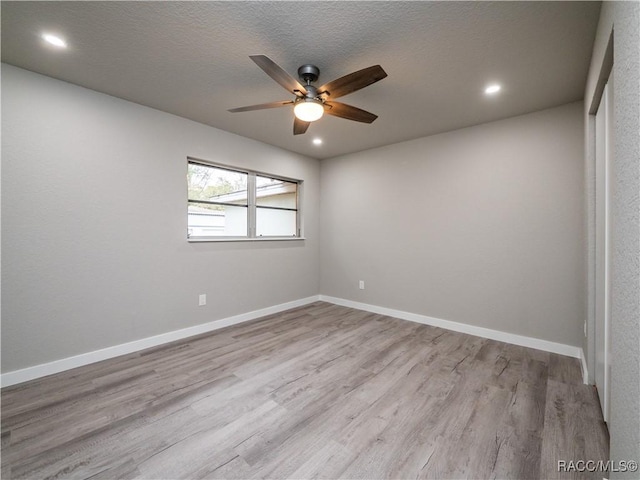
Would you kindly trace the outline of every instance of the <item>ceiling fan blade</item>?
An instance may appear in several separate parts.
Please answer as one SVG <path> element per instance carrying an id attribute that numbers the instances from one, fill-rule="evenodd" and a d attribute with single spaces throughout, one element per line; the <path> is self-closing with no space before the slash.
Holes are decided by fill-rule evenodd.
<path id="1" fill-rule="evenodd" d="M 259 67 L 279 84 L 291 93 L 295 93 L 296 90 L 300 92 L 304 95 L 308 92 L 304 86 L 274 62 L 265 55 L 254 55 L 250 57 Z"/>
<path id="2" fill-rule="evenodd" d="M 265 109 L 281 107 L 295 103 L 292 101 L 277 101 L 273 102 L 248 106 L 230 109 L 228 111 L 233 113 L 249 111 Z"/>
<path id="3" fill-rule="evenodd" d="M 294 119 L 293 131 L 294 135 L 304 134 L 307 130 L 311 122 L 306 122 L 301 120 L 296 117 Z"/>
<path id="4" fill-rule="evenodd" d="M 333 99 L 343 96 L 363 88 L 387 77 L 387 74 L 380 65 L 376 65 L 352 73 L 332 81 L 318 88 L 318 94 L 327 93 Z"/>
<path id="5" fill-rule="evenodd" d="M 379 117 L 379 116 L 353 106 L 338 102 L 331 102 L 327 101 L 325 104 L 325 113 L 331 115 L 355 121 L 366 123 L 371 123 Z"/>

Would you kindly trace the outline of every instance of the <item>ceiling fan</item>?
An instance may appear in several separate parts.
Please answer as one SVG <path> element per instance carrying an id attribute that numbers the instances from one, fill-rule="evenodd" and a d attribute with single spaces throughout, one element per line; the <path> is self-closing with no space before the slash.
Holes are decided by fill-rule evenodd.
<path id="1" fill-rule="evenodd" d="M 307 64 L 301 66 L 298 70 L 298 74 L 303 83 L 298 81 L 265 55 L 254 55 L 249 57 L 267 74 L 297 98 L 291 100 L 279 101 L 230 109 L 229 112 L 242 112 L 280 107 L 294 104 L 294 120 L 293 131 L 294 135 L 303 134 L 307 131 L 310 123 L 321 118 L 324 113 L 350 120 L 366 123 L 372 123 L 378 116 L 356 107 L 332 100 L 363 88 L 385 78 L 387 74 L 379 64 L 349 74 L 318 87 L 310 84 L 318 79 L 320 71 L 315 65 Z"/>

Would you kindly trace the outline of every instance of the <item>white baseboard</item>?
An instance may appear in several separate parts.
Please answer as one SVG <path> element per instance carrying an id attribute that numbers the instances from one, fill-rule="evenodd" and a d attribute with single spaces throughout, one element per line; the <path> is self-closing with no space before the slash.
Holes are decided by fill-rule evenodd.
<path id="1" fill-rule="evenodd" d="M 226 327 L 312 303 L 319 300 L 319 296 L 317 295 L 234 316 L 142 339 L 58 360 L 48 363 L 10 372 L 0 375 L 0 385 L 4 387 L 25 382 L 31 380 L 119 356 L 131 353 Z"/>
<path id="2" fill-rule="evenodd" d="M 320 294 L 319 299 L 334 304 L 384 315 L 459 332 L 512 344 L 536 349 L 580 359 L 584 357 L 582 348 L 535 338 L 505 332 L 427 316 L 343 299 Z M 587 368 L 583 360 L 583 368 Z"/>
<path id="3" fill-rule="evenodd" d="M 401 319 L 495 340 L 581 359 L 584 383 L 588 383 L 588 376 L 586 362 L 582 348 L 539 339 L 422 315 L 324 295 L 317 295 L 309 297 L 214 321 L 102 349 L 7 373 L 0 375 L 0 386 L 6 387 L 115 357 L 157 346 L 255 319 L 312 303 L 316 301 L 322 301 Z"/>

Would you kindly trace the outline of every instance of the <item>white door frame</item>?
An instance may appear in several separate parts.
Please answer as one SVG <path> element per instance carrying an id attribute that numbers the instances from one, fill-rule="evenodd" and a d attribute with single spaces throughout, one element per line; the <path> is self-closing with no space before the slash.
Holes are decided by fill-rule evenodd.
<path id="1" fill-rule="evenodd" d="M 604 88 L 596 115 L 596 138 L 595 199 L 596 203 L 595 210 L 596 217 L 595 228 L 595 330 L 595 381 L 605 421 L 609 421 L 610 375 L 610 271 L 611 266 L 610 235 L 610 203 L 611 196 L 610 189 L 611 165 L 613 152 L 612 145 L 613 137 L 612 130 L 613 80 L 611 76 Z"/>

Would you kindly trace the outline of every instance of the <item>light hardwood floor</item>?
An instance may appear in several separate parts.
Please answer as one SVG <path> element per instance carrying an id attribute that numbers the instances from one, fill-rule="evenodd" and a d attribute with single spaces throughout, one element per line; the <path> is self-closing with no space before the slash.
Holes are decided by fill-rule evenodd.
<path id="1" fill-rule="evenodd" d="M 578 360 L 320 302 L 304 307 L 149 350 L 90 365 L 2 390 L 2 478 L 396 478 L 532 478 L 603 478 L 603 474 L 558 474 L 557 460 L 607 460 L 608 436 L 594 389 L 582 384 Z"/>

